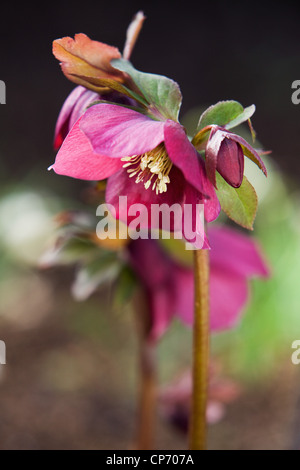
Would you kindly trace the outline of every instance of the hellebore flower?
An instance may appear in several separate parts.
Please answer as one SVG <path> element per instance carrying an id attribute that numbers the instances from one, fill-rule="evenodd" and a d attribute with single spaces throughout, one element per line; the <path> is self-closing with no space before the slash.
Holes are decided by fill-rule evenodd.
<path id="1" fill-rule="evenodd" d="M 216 169 L 228 184 L 235 188 L 239 188 L 242 184 L 244 172 L 244 154 L 252 160 L 261 168 L 265 175 L 268 175 L 264 164 L 257 152 L 241 137 L 219 126 L 211 126 L 211 129 L 205 152 L 205 164 L 208 178 L 216 187 Z"/>
<path id="2" fill-rule="evenodd" d="M 233 327 L 240 318 L 240 314 L 248 299 L 248 279 L 257 276 L 268 277 L 268 270 L 254 241 L 250 238 L 232 229 L 221 227 L 214 227 L 207 230 L 211 244 L 210 261 L 210 285 L 211 331 L 218 331 Z M 174 316 L 179 317 L 187 325 L 193 325 L 194 309 L 194 286 L 193 269 L 185 266 L 169 256 L 155 240 L 135 240 L 128 247 L 133 268 L 139 276 L 148 296 L 152 320 L 152 329 L 150 335 L 150 340 L 157 340 L 166 330 Z"/>
<path id="3" fill-rule="evenodd" d="M 121 218 L 122 214 L 118 213 L 118 201 L 120 195 L 128 197 L 128 207 L 137 202 L 149 208 L 153 204 L 161 204 L 166 203 L 170 206 L 176 203 L 195 205 L 200 202 L 204 203 L 205 219 L 209 222 L 216 219 L 220 211 L 220 206 L 213 187 L 206 177 L 204 162 L 188 139 L 184 129 L 179 123 L 172 120 L 155 120 L 134 110 L 116 105 L 103 103 L 91 106 L 74 125 L 58 152 L 55 163 L 52 167 L 56 173 L 86 180 L 101 180 L 108 178 L 106 193 L 106 202 L 116 207 L 116 218 Z"/>
<path id="4" fill-rule="evenodd" d="M 122 83 L 128 82 L 129 78 L 128 75 L 112 67 L 111 60 L 121 58 L 121 54 L 117 48 L 95 41 L 93 41 L 83 34 L 76 34 L 74 40 L 69 37 L 58 39 L 53 42 L 53 53 L 56 58 L 61 61 L 61 68 L 66 77 L 79 85 L 70 94 L 63 105 L 56 124 L 55 133 L 54 146 L 56 150 L 60 147 L 63 141 L 75 123 L 92 103 L 103 99 L 115 103 L 131 105 L 135 104 L 130 98 L 125 96 L 109 86 L 112 82 L 107 82 L 107 86 L 100 86 L 90 82 L 92 79 L 104 79 Z M 129 59 L 142 26 L 146 17 L 139 11 L 127 29 L 127 36 L 124 48 L 123 57 Z"/>
<path id="5" fill-rule="evenodd" d="M 134 204 L 142 204 L 149 210 L 153 204 L 159 205 L 166 203 L 169 207 L 177 204 L 184 209 L 180 226 L 176 230 L 181 230 L 186 220 L 190 219 L 193 233 L 198 232 L 202 237 L 203 225 L 200 221 L 201 216 L 197 210 L 197 204 L 204 203 L 204 218 L 209 222 L 216 219 L 220 211 L 220 205 L 212 185 L 206 177 L 204 161 L 190 142 L 183 128 L 177 120 L 182 98 L 179 87 L 175 82 L 165 77 L 151 74 L 145 74 L 134 69 L 128 60 L 144 19 L 144 15 L 140 12 L 129 27 L 123 56 L 114 48 L 91 40 L 81 33 L 73 39 L 65 38 L 54 41 L 53 50 L 54 54 L 61 62 L 63 72 L 71 80 L 92 90 L 88 92 L 78 89 L 74 91 L 65 104 L 57 123 L 55 144 L 56 148 L 60 147 L 55 163 L 52 167 L 56 173 L 81 179 L 98 181 L 108 178 L 106 194 L 106 202 L 114 206 L 116 210 L 116 217 L 122 219 L 123 209 L 118 208 L 119 196 L 127 196 L 127 209 Z M 108 103 L 97 103 L 90 107 L 81 115 L 84 109 L 92 103 L 96 97 L 92 92 L 101 94 L 110 90 L 122 95 L 124 99 L 134 100 L 134 103 L 122 103 L 115 98 L 119 105 Z M 144 228 L 152 227 L 151 223 L 145 221 Z M 193 216 L 185 206 L 192 206 Z M 197 241 L 193 244 L 198 248 L 203 246 Z M 193 241 L 193 237 L 186 236 L 187 241 Z M 62 144 L 65 132 L 70 130 Z M 175 231 L 175 223 L 169 229 Z"/>

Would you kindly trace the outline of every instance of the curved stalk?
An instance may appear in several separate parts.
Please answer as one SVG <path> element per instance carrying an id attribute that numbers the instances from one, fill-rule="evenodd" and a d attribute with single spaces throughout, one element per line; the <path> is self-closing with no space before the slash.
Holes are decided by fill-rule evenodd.
<path id="1" fill-rule="evenodd" d="M 198 250 L 194 252 L 194 269 L 195 291 L 195 302 L 193 338 L 193 390 L 190 421 L 190 450 L 206 450 L 207 433 L 206 414 L 209 376 L 209 335 L 210 331 L 209 318 L 209 250 Z"/>

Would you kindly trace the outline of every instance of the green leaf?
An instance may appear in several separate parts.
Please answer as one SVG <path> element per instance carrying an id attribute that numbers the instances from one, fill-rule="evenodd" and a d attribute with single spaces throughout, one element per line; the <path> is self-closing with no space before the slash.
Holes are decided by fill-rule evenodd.
<path id="1" fill-rule="evenodd" d="M 224 127 L 227 129 L 230 129 L 239 125 L 248 120 L 248 122 L 256 110 L 255 105 L 252 105 L 244 109 L 242 105 L 235 101 L 222 101 L 216 104 L 209 107 L 201 116 L 198 124 L 197 131 L 198 131 L 209 125 L 216 125 Z"/>
<path id="2" fill-rule="evenodd" d="M 222 210 L 234 221 L 239 225 L 250 230 L 253 230 L 253 224 L 256 214 L 258 204 L 256 192 L 245 176 L 244 176 L 242 184 L 239 188 L 234 188 L 227 183 L 221 176 L 219 173 L 216 173 L 217 187 L 217 196 L 220 202 Z"/>
<path id="3" fill-rule="evenodd" d="M 197 131 L 209 125 L 213 125 L 224 126 L 236 118 L 243 113 L 244 109 L 242 105 L 235 101 L 229 100 L 231 101 L 221 101 L 216 104 L 209 107 L 201 116 L 198 124 Z"/>
<path id="4" fill-rule="evenodd" d="M 243 110 L 243 112 L 233 119 L 227 124 L 225 125 L 226 129 L 230 129 L 237 126 L 250 119 L 254 113 L 256 108 L 255 109 L 255 105 L 251 105 Z"/>
<path id="5" fill-rule="evenodd" d="M 182 100 L 182 96 L 178 84 L 174 81 L 164 76 L 141 72 L 136 70 L 129 61 L 122 59 L 114 59 L 111 63 L 113 67 L 128 74 L 141 92 L 142 92 L 143 96 L 153 110 L 157 110 L 161 116 L 167 119 L 177 120 Z"/>

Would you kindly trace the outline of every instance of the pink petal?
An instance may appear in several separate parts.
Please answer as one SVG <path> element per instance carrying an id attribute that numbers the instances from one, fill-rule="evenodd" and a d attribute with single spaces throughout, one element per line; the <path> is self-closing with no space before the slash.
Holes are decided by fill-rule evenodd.
<path id="1" fill-rule="evenodd" d="M 173 307 L 174 297 L 173 292 L 163 286 L 153 292 L 151 297 L 150 306 L 152 313 L 152 327 L 150 333 L 149 339 L 153 341 L 157 341 L 165 333 L 169 326 L 173 317 L 174 311 Z"/>
<path id="2" fill-rule="evenodd" d="M 246 303 L 248 295 L 247 280 L 243 277 L 223 270 L 217 269 L 211 266 L 210 281 L 210 316 L 211 330 L 216 331 L 229 328 L 237 322 L 242 310 Z M 176 267 L 176 313 L 183 322 L 189 326 L 193 326 L 194 316 L 194 281 L 193 270 L 184 268 Z"/>
<path id="3" fill-rule="evenodd" d="M 248 237 L 228 228 L 214 227 L 209 229 L 208 235 L 211 246 L 210 257 L 210 302 L 211 330 L 215 331 L 229 328 L 235 324 L 240 317 L 242 309 L 245 307 L 248 297 L 247 279 L 253 276 L 258 276 L 267 277 L 269 273 L 268 269 L 255 243 Z M 176 285 L 176 312 L 183 322 L 189 325 L 193 325 L 194 307 L 194 283 L 193 270 L 181 267 L 177 265 L 174 271 L 174 281 Z"/>
<path id="4" fill-rule="evenodd" d="M 123 164 L 120 160 L 109 158 L 105 156 L 96 154 L 93 149 L 89 141 L 85 135 L 80 129 L 80 123 L 81 119 L 79 119 L 73 127 L 64 141 L 56 157 L 55 163 L 51 168 L 58 174 L 64 175 L 79 179 L 90 180 L 101 180 L 106 178 L 113 174 L 121 168 Z"/>
<path id="5" fill-rule="evenodd" d="M 174 121 L 169 120 L 165 122 L 164 133 L 164 137 L 166 149 L 169 156 L 172 161 L 183 173 L 187 181 L 193 185 L 197 190 L 206 196 L 210 196 L 206 192 L 208 188 L 204 167 L 200 162 L 201 160 L 195 148 L 189 141 L 183 127 Z"/>
<path id="6" fill-rule="evenodd" d="M 204 205 L 204 209 L 205 219 L 207 222 L 211 222 L 217 219 L 220 213 L 221 209 L 220 203 L 218 199 L 215 191 L 212 185 L 209 182 L 210 186 L 210 187 L 205 189 L 209 194 L 210 198 L 208 199 L 204 199 L 203 201 Z"/>
<path id="7" fill-rule="evenodd" d="M 145 285 L 150 289 L 155 289 L 164 283 L 169 277 L 170 268 L 172 264 L 172 260 L 166 254 L 156 240 L 146 239 L 138 239 L 131 242 L 128 247 L 132 266 L 135 270 Z"/>
<path id="8" fill-rule="evenodd" d="M 118 158 L 135 155 L 140 155 L 153 149 L 164 140 L 164 122 L 159 121 L 155 121 L 133 110 L 116 105 L 104 104 L 98 104 L 88 109 L 82 119 L 80 126 L 81 129 L 89 139 L 95 152 L 104 155 L 114 158 Z"/>
<path id="9" fill-rule="evenodd" d="M 242 234 L 236 230 L 223 227 L 213 227 L 209 229 L 209 238 L 212 250 L 211 251 L 211 261 L 212 267 L 217 267 L 221 269 L 247 277 L 257 276 L 268 277 L 269 271 L 257 245 L 250 237 Z"/>
<path id="10" fill-rule="evenodd" d="M 106 203 L 114 205 L 116 212 L 116 217 L 126 223 L 131 223 L 135 216 L 128 216 L 128 211 L 126 212 L 119 209 L 119 196 L 127 196 L 127 211 L 135 204 L 141 204 L 147 209 L 143 212 L 150 217 L 144 217 L 141 226 L 144 228 L 150 227 L 151 219 L 151 205 L 155 204 L 159 205 L 166 204 L 169 206 L 176 204 L 182 205 L 184 200 L 185 181 L 181 172 L 177 168 L 173 166 L 170 173 L 170 182 L 166 193 L 157 194 L 151 188 L 145 189 L 143 182 L 136 183 L 134 178 L 130 178 L 125 168 L 109 178 L 106 189 Z M 160 220 L 158 225 L 154 224 L 152 219 L 152 228 L 167 228 L 164 222 Z M 180 227 L 175 227 L 171 218 L 171 231 L 181 229 L 181 218 L 180 221 Z"/>
<path id="11" fill-rule="evenodd" d="M 79 98 L 75 104 L 72 113 L 70 117 L 69 130 L 72 128 L 75 123 L 84 113 L 89 105 L 90 105 L 97 100 L 101 99 L 100 95 L 99 94 L 87 89 L 85 89 L 85 91 Z"/>
<path id="12" fill-rule="evenodd" d="M 226 411 L 225 407 L 222 403 L 215 401 L 210 400 L 207 405 L 206 416 L 207 422 L 210 424 L 215 424 L 222 420 L 224 416 Z"/>
<path id="13" fill-rule="evenodd" d="M 56 150 L 59 149 L 68 133 L 78 119 L 82 116 L 86 109 L 88 105 L 100 98 L 98 94 L 87 89 L 81 86 L 77 86 L 70 94 L 66 100 L 61 110 L 56 124 L 55 133 L 54 147 Z"/>
<path id="14" fill-rule="evenodd" d="M 204 226 L 199 209 L 200 208 L 196 206 L 204 203 L 202 196 L 194 187 L 187 183 L 185 190 L 185 199 L 183 215 L 183 234 L 187 242 L 191 243 L 195 248 L 200 249 L 209 249 L 210 246 L 204 231 Z M 204 213 L 205 211 L 205 205 L 204 207 Z"/>
<path id="15" fill-rule="evenodd" d="M 212 331 L 224 330 L 233 326 L 237 323 L 246 304 L 248 297 L 248 293 L 247 280 L 239 275 L 230 273 L 223 269 L 211 268 L 210 285 L 210 309 L 211 327 Z"/>
<path id="16" fill-rule="evenodd" d="M 197 190 L 202 194 L 203 202 L 205 206 L 205 219 L 210 222 L 216 219 L 220 212 L 221 208 L 213 186 L 206 176 L 205 166 L 203 161 L 191 143 L 190 143 L 182 126 L 174 121 L 168 120 L 165 124 L 165 145 L 169 156 L 172 161 L 183 173 L 187 181 Z"/>
<path id="17" fill-rule="evenodd" d="M 194 313 L 194 278 L 193 269 L 184 268 L 177 265 L 175 274 L 174 279 L 176 286 L 175 293 L 176 291 L 176 315 L 178 315 L 182 322 L 188 325 L 193 325 Z"/>
<path id="18" fill-rule="evenodd" d="M 148 296 L 151 320 L 150 340 L 158 340 L 160 336 L 164 333 L 169 325 L 174 313 L 174 297 L 173 288 L 169 274 L 172 269 L 172 262 L 166 255 L 156 241 L 150 239 L 146 240 L 138 239 L 129 245 L 130 260 L 132 266 L 145 288 Z"/>

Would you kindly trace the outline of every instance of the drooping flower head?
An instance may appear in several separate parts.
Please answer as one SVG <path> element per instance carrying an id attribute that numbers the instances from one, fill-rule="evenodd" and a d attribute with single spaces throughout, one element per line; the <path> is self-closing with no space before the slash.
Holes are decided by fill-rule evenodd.
<path id="1" fill-rule="evenodd" d="M 72 97 L 57 126 L 58 147 L 64 134 L 61 130 L 66 122 L 69 132 L 62 144 L 52 167 L 56 173 L 76 178 L 96 181 L 107 179 L 106 202 L 115 207 L 116 218 L 128 221 L 130 206 L 142 203 L 145 207 L 166 204 L 170 207 L 176 204 L 183 208 L 182 227 L 189 216 L 184 208 L 188 205 L 194 208 L 200 203 L 204 204 L 204 214 L 206 221 L 211 222 L 218 217 L 221 207 L 233 220 L 250 229 L 256 213 L 255 191 L 244 176 L 244 155 L 250 156 L 266 173 L 264 165 L 255 150 L 243 139 L 228 130 L 250 118 L 254 111 L 254 106 L 245 109 L 237 102 L 223 102 L 209 109 L 201 116 L 196 134 L 191 140 L 178 120 L 182 97 L 178 84 L 166 77 L 136 71 L 128 59 L 144 17 L 135 19 L 129 30 L 123 59 L 115 48 L 91 41 L 84 35 L 75 36 L 75 41 L 65 38 L 54 42 L 55 55 L 62 61 L 62 68 L 67 77 L 97 93 L 104 92 L 113 92 L 118 94 L 114 104 L 102 102 L 89 103 L 94 97 L 80 90 L 74 104 Z M 203 225 L 194 209 L 192 219 L 193 233 L 203 229 Z M 125 214 L 118 204 L 120 196 L 127 196 L 128 203 Z M 246 208 L 244 212 L 230 203 L 237 196 Z M 232 195 L 224 183 L 240 192 Z M 194 242 L 196 248 L 201 248 L 198 242 L 186 236 L 187 241 Z M 217 185 L 216 170 L 224 182 Z M 88 103 L 92 105 L 82 114 L 83 109 Z M 151 221 L 145 223 L 146 228 L 152 228 Z M 204 247 L 209 246 L 205 240 Z"/>
<path id="2" fill-rule="evenodd" d="M 66 106 L 67 112 L 63 110 L 57 126 L 58 145 L 60 144 L 62 123 L 67 121 L 68 127 L 73 124 L 58 153 L 55 163 L 52 167 L 57 173 L 87 180 L 99 180 L 108 179 L 106 195 L 106 202 L 116 207 L 116 217 L 123 219 L 117 203 L 120 195 L 127 196 L 129 208 L 136 203 L 149 207 L 153 204 L 177 204 L 182 208 L 186 203 L 195 207 L 199 202 L 203 202 L 206 221 L 214 220 L 219 214 L 220 206 L 213 187 L 206 177 L 204 161 L 190 142 L 183 127 L 177 121 L 182 98 L 178 85 L 171 80 L 165 77 L 138 72 L 125 59 L 115 59 L 111 61 L 113 68 L 123 73 L 123 77 L 127 77 L 127 87 L 120 88 L 119 83 L 113 81 L 108 84 L 127 99 L 135 100 L 137 106 L 133 107 L 127 103 L 115 105 L 103 102 L 92 106 L 81 115 L 83 107 L 95 97 L 82 91 L 75 91 L 75 104 L 72 96 Z M 79 64 L 76 57 L 74 68 L 69 53 L 67 64 L 62 66 L 65 73 L 77 77 L 74 71 Z M 95 70 L 89 82 L 94 90 L 95 84 L 103 85 L 103 78 L 97 78 Z M 68 39 L 67 46 L 73 51 L 75 47 Z M 199 226 L 199 221 L 194 217 L 195 231 Z M 92 50 L 97 51 L 95 44 Z M 187 218 L 187 214 L 183 214 L 183 218 Z"/>
<path id="3" fill-rule="evenodd" d="M 57 242 L 44 255 L 41 260 L 41 266 L 45 268 L 58 264 L 77 264 L 79 267 L 72 291 L 77 300 L 84 300 L 90 295 L 104 282 L 113 280 L 116 287 L 120 281 L 116 279 L 123 269 L 133 272 L 136 281 L 143 287 L 148 302 L 150 319 L 149 341 L 157 341 L 166 331 L 175 317 L 179 318 L 186 326 L 192 326 L 194 315 L 194 284 L 192 263 L 182 241 L 170 240 L 161 241 L 148 239 L 131 240 L 128 236 L 113 242 L 109 239 L 100 240 L 95 233 L 96 218 L 87 213 L 75 211 L 61 213 L 56 219 L 60 227 Z M 235 230 L 221 226 L 209 227 L 208 233 L 211 244 L 210 269 L 210 281 L 211 331 L 216 332 L 231 328 L 238 322 L 249 297 L 248 280 L 254 277 L 268 278 L 269 271 L 257 243 L 249 237 Z"/>
<path id="4" fill-rule="evenodd" d="M 189 426 L 189 418 L 192 395 L 192 374 L 191 370 L 186 370 L 172 382 L 162 387 L 159 393 L 159 402 L 162 413 L 167 419 L 173 425 L 182 432 L 187 433 Z M 219 364 L 213 360 L 210 365 L 210 371 L 208 389 L 208 400 L 206 413 L 206 417 L 208 424 L 214 424 L 220 421 L 224 416 L 226 412 L 226 405 L 232 402 L 239 396 L 241 389 L 237 383 L 227 378 L 223 377 L 220 370 Z"/>

